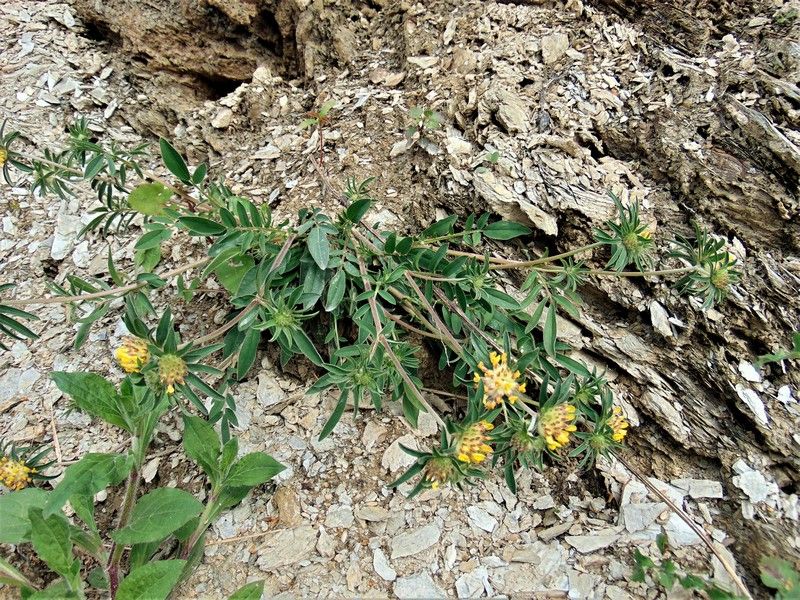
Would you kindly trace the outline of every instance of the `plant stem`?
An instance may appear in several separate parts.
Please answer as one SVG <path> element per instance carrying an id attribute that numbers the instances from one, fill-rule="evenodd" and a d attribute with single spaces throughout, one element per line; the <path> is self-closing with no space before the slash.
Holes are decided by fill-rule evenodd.
<path id="1" fill-rule="evenodd" d="M 124 294 L 148 286 L 147 282 L 143 281 L 133 284 L 92 293 L 72 296 L 58 296 L 47 298 L 36 298 L 20 300 L 5 300 L 1 303 L 7 306 L 26 306 L 33 305 L 66 304 L 102 298 L 119 294 Z M 167 272 L 161 275 L 161 279 L 168 279 L 195 268 L 203 265 L 210 261 L 209 257 L 189 263 L 183 266 Z"/>
<path id="2" fill-rule="evenodd" d="M 205 508 L 198 521 L 198 525 L 187 540 L 183 547 L 181 554 L 182 559 L 188 558 L 192 552 L 194 546 L 209 526 L 210 517 L 216 507 L 217 495 L 212 491 L 209 497 Z"/>
<path id="3" fill-rule="evenodd" d="M 639 277 L 662 276 L 682 274 L 695 270 L 695 266 L 686 266 L 684 267 L 662 270 L 640 271 L 621 271 L 603 270 L 589 269 L 581 272 L 582 274 L 599 276 L 620 277 Z M 563 273 L 565 269 L 557 267 L 546 269 L 537 269 L 537 271 L 548 273 Z"/>
<path id="4" fill-rule="evenodd" d="M 120 515 L 117 524 L 117 530 L 123 528 L 128 522 L 134 506 L 140 483 L 139 465 L 134 465 L 128 477 L 125 493 Z M 119 569 L 124 546 L 113 542 L 109 560 L 107 567 L 107 573 L 109 582 L 111 598 L 115 598 L 119 582 Z"/>

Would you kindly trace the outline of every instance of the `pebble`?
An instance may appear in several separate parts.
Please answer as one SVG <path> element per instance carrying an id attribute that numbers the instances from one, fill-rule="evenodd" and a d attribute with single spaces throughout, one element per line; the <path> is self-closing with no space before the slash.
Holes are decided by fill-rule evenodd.
<path id="1" fill-rule="evenodd" d="M 397 573 L 392 567 L 382 549 L 376 548 L 373 553 L 373 566 L 374 570 L 380 577 L 386 581 L 394 581 L 397 577 Z"/>
<path id="2" fill-rule="evenodd" d="M 470 572 L 462 575 L 456 580 L 455 585 L 458 599 L 467 598 L 477 598 L 482 596 L 485 590 L 488 596 L 493 596 L 493 591 L 489 582 L 489 574 L 486 566 L 479 566 Z"/>
<path id="3" fill-rule="evenodd" d="M 393 588 L 394 594 L 399 598 L 403 600 L 434 600 L 447 598 L 446 592 L 436 585 L 430 575 L 426 572 L 422 572 L 414 575 L 398 578 L 395 582 Z"/>
<path id="4" fill-rule="evenodd" d="M 547 65 L 555 63 L 566 53 L 569 48 L 569 38 L 566 33 L 560 32 L 557 32 L 547 35 L 542 38 L 542 55 L 544 64 Z"/>
<path id="5" fill-rule="evenodd" d="M 383 454 L 381 461 L 381 465 L 392 473 L 407 468 L 416 462 L 416 458 L 405 452 L 400 448 L 400 444 L 415 450 L 419 449 L 416 438 L 410 434 L 406 434 L 392 443 Z"/>
<path id="6" fill-rule="evenodd" d="M 601 532 L 588 535 L 565 536 L 564 540 L 579 552 L 585 554 L 608 547 L 614 543 L 620 538 L 619 534 L 608 532 Z"/>
<path id="7" fill-rule="evenodd" d="M 438 542 L 441 535 L 441 530 L 436 524 L 430 524 L 425 526 L 405 532 L 395 536 L 391 541 L 391 558 L 394 559 L 414 555 L 429 548 Z"/>
<path id="8" fill-rule="evenodd" d="M 307 558 L 315 548 L 317 533 L 315 528 L 308 525 L 276 531 L 268 536 L 264 537 L 258 552 L 259 557 L 255 564 L 263 571 L 268 571 L 297 563 Z"/>
<path id="9" fill-rule="evenodd" d="M 388 510 L 382 507 L 378 506 L 362 505 L 357 508 L 355 512 L 356 517 L 364 521 L 379 522 L 387 520 L 390 514 Z"/>
<path id="10" fill-rule="evenodd" d="M 333 505 L 328 510 L 325 522 L 325 526 L 332 529 L 339 528 L 348 528 L 353 524 L 354 520 L 352 507 L 347 505 Z"/>
<path id="11" fill-rule="evenodd" d="M 498 525 L 498 521 L 482 508 L 475 506 L 469 506 L 466 510 L 472 523 L 477 527 L 489 533 L 493 532 Z"/>
<path id="12" fill-rule="evenodd" d="M 212 127 L 219 129 L 224 129 L 230 126 L 233 118 L 233 111 L 229 108 L 222 108 L 216 115 L 211 122 Z"/>

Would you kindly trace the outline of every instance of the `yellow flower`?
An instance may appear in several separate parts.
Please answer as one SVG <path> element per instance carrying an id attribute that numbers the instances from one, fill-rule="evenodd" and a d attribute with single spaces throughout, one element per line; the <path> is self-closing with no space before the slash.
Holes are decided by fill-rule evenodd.
<path id="1" fill-rule="evenodd" d="M 470 426 L 460 434 L 457 439 L 455 454 L 457 459 L 462 462 L 473 463 L 479 463 L 485 460 L 488 453 L 492 453 L 492 448 L 486 443 L 489 437 L 484 434 L 495 427 L 487 421 L 480 421 Z"/>
<path id="2" fill-rule="evenodd" d="M 526 392 L 526 383 L 517 383 L 520 376 L 520 371 L 511 371 L 508 366 L 506 353 L 499 354 L 493 351 L 489 356 L 493 367 L 489 370 L 482 361 L 477 364 L 483 375 L 475 373 L 473 379 L 476 385 L 483 381 L 484 395 L 483 402 L 487 409 L 492 410 L 506 398 L 513 405 L 519 398 L 519 394 Z"/>
<path id="3" fill-rule="evenodd" d="M 17 491 L 26 487 L 32 480 L 29 474 L 36 473 L 36 469 L 29 467 L 22 461 L 16 460 L 12 460 L 4 456 L 0 458 L 0 482 L 12 491 Z"/>
<path id="4" fill-rule="evenodd" d="M 179 356 L 172 354 L 165 354 L 159 358 L 158 365 L 159 381 L 165 387 L 168 394 L 174 393 L 174 383 L 183 384 L 185 375 L 189 372 L 185 362 Z"/>
<path id="5" fill-rule="evenodd" d="M 423 480 L 427 482 L 432 489 L 438 489 L 442 484 L 446 484 L 456 479 L 458 475 L 453 464 L 449 458 L 445 457 L 432 457 L 425 465 L 423 472 Z"/>
<path id="6" fill-rule="evenodd" d="M 3 167 L 6 161 L 8 155 L 8 151 L 4 147 L 0 146 L 0 167 Z"/>
<path id="7" fill-rule="evenodd" d="M 613 413 L 611 417 L 608 421 L 608 424 L 612 431 L 612 439 L 617 442 L 622 442 L 627 434 L 627 431 L 629 427 L 629 423 L 623 413 L 622 408 L 616 405 L 613 409 Z"/>
<path id="8" fill-rule="evenodd" d="M 141 367 L 149 361 L 150 355 L 146 340 L 131 336 L 125 336 L 122 345 L 116 349 L 115 354 L 117 361 L 123 370 L 127 373 L 131 373 L 140 372 Z"/>
<path id="9" fill-rule="evenodd" d="M 568 404 L 560 404 L 543 411 L 539 418 L 538 425 L 538 432 L 544 439 L 549 450 L 554 451 L 568 444 L 570 440 L 570 434 L 576 431 L 577 427 L 573 424 L 576 418 L 576 410 L 575 406 Z"/>

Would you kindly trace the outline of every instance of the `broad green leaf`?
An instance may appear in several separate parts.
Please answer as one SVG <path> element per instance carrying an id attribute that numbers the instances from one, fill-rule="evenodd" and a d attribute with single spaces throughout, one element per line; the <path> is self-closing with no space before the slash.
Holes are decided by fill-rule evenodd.
<path id="1" fill-rule="evenodd" d="M 160 183 L 142 183 L 132 190 L 128 197 L 128 203 L 132 209 L 141 214 L 149 216 L 159 216 L 164 214 L 164 209 L 171 199 L 173 192 Z"/>
<path id="2" fill-rule="evenodd" d="M 31 542 L 38 556 L 54 571 L 63 576 L 69 575 L 75 559 L 72 553 L 72 546 L 69 534 L 69 523 L 65 515 L 59 511 L 47 517 L 43 517 L 41 508 L 31 508 L 28 513 L 31 524 Z"/>
<path id="3" fill-rule="evenodd" d="M 216 268 L 214 272 L 220 282 L 226 290 L 232 294 L 236 294 L 238 290 L 242 280 L 247 272 L 254 266 L 255 262 L 251 256 L 247 255 L 240 255 L 234 259 Z"/>
<path id="4" fill-rule="evenodd" d="M 212 220 L 203 217 L 189 216 L 185 216 L 178 219 L 179 224 L 188 230 L 192 235 L 209 236 L 217 236 L 226 232 L 227 228 L 223 225 Z"/>
<path id="5" fill-rule="evenodd" d="M 78 495 L 93 495 L 109 486 L 118 484 L 127 476 L 132 467 L 132 461 L 128 455 L 114 454 L 88 453 L 77 463 L 70 466 L 66 469 L 62 480 L 49 495 L 44 507 L 44 515 L 48 516 L 60 510 L 71 497 Z"/>
<path id="6" fill-rule="evenodd" d="M 43 508 L 47 499 L 48 493 L 39 488 L 31 487 L 25 489 L 0 495 L 0 543 L 18 544 L 30 540 L 30 532 L 31 526 L 28 512 L 30 508 Z"/>
<path id="7" fill-rule="evenodd" d="M 315 226 L 309 233 L 307 239 L 307 246 L 312 257 L 320 269 L 325 270 L 328 264 L 330 256 L 330 244 L 327 235 L 320 226 Z"/>
<path id="8" fill-rule="evenodd" d="M 344 297 L 346 286 L 346 276 L 343 270 L 339 270 L 329 282 L 324 307 L 327 312 L 331 312 L 337 308 L 343 299 Z"/>
<path id="9" fill-rule="evenodd" d="M 489 224 L 483 232 L 486 237 L 496 240 L 508 240 L 531 233 L 531 230 L 527 227 L 518 223 L 509 221 L 499 221 L 494 223 Z"/>
<path id="10" fill-rule="evenodd" d="M 450 233 L 452 227 L 457 219 L 457 215 L 452 215 L 436 222 L 424 230 L 420 235 L 421 238 L 429 238 L 436 237 Z"/>
<path id="11" fill-rule="evenodd" d="M 212 425 L 205 420 L 191 415 L 184 415 L 184 424 L 183 443 L 186 454 L 196 463 L 200 466 L 213 483 L 218 479 L 218 466 L 221 449 L 219 437 Z"/>
<path id="12" fill-rule="evenodd" d="M 135 253 L 135 264 L 143 271 L 150 272 L 157 266 L 161 259 L 162 255 L 160 246 L 156 246 L 145 250 L 137 250 Z"/>
<path id="13" fill-rule="evenodd" d="M 264 580 L 249 583 L 242 587 L 229 597 L 229 600 L 260 600 L 262 596 L 264 587 Z"/>
<path id="14" fill-rule="evenodd" d="M 36 592 L 29 596 L 24 596 L 25 600 L 67 600 L 80 598 L 75 591 L 70 591 L 65 579 L 57 579 L 57 580 L 44 589 Z"/>
<path id="15" fill-rule="evenodd" d="M 136 250 L 146 250 L 151 248 L 155 248 L 161 245 L 162 242 L 170 238 L 171 234 L 170 230 L 166 228 L 161 227 L 151 230 L 141 236 L 133 248 Z"/>
<path id="16" fill-rule="evenodd" d="M 117 543 L 127 545 L 154 542 L 163 539 L 199 514 L 203 510 L 203 506 L 196 498 L 186 491 L 174 488 L 158 488 L 140 498 L 135 505 L 128 523 L 124 528 L 111 533 L 112 539 Z"/>
<path id="17" fill-rule="evenodd" d="M 70 397 L 80 410 L 92 416 L 100 418 L 111 424 L 130 431 L 129 426 L 120 410 L 118 394 L 114 385 L 104 378 L 94 373 L 83 373 L 53 372 L 51 376 L 58 389 Z"/>
<path id="18" fill-rule="evenodd" d="M 354 223 L 358 223 L 369 210 L 372 202 L 370 199 L 361 199 L 352 203 L 346 210 L 345 214 L 348 220 Z"/>
<path id="19" fill-rule="evenodd" d="M 234 487 L 247 486 L 252 487 L 266 482 L 285 469 L 286 467 L 268 455 L 262 452 L 253 452 L 245 456 L 240 460 L 234 464 L 228 476 L 224 481 L 224 485 Z"/>
<path id="20" fill-rule="evenodd" d="M 124 578 L 117 591 L 116 600 L 164 600 L 168 597 L 180 578 L 186 561 L 182 560 L 168 560 L 153 562 L 134 569 Z"/>
<path id="21" fill-rule="evenodd" d="M 191 184 L 191 177 L 187 166 L 184 160 L 181 156 L 169 142 L 163 138 L 160 138 L 160 149 L 163 161 L 168 170 L 185 184 Z"/>

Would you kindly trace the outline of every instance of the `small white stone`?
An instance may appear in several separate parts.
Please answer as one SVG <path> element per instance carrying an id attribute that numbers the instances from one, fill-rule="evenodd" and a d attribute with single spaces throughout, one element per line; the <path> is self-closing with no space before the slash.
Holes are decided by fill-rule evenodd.
<path id="1" fill-rule="evenodd" d="M 230 126 L 233 118 L 233 111 L 229 108 L 224 108 L 218 112 L 216 116 L 212 119 L 211 123 L 212 127 L 219 129 L 224 129 Z"/>
<path id="2" fill-rule="evenodd" d="M 425 526 L 402 533 L 394 537 L 391 541 L 391 558 L 394 559 L 413 555 L 423 551 L 437 543 L 441 535 L 441 530 L 436 524 L 430 524 Z"/>
<path id="3" fill-rule="evenodd" d="M 392 443 L 384 453 L 381 462 L 382 466 L 392 472 L 409 467 L 416 462 L 416 458 L 403 451 L 400 445 L 416 450 L 418 449 L 416 438 L 410 434 L 406 434 Z"/>
<path id="4" fill-rule="evenodd" d="M 472 523 L 479 528 L 490 533 L 494 531 L 498 524 L 498 521 L 482 508 L 475 506 L 467 506 L 467 512 Z"/>
<path id="5" fill-rule="evenodd" d="M 333 505 L 328 509 L 325 522 L 325 527 L 333 529 L 338 528 L 348 528 L 353 524 L 354 519 L 352 507 L 347 505 Z"/>
<path id="6" fill-rule="evenodd" d="M 430 575 L 426 572 L 415 574 L 397 579 L 393 587 L 394 594 L 399 598 L 406 600 L 430 600 L 447 599 L 447 594 L 435 584 Z"/>
<path id="7" fill-rule="evenodd" d="M 386 581 L 394 581 L 397 577 L 397 573 L 392 567 L 382 549 L 376 548 L 373 554 L 373 566 L 374 570 L 380 577 Z"/>
<path id="8" fill-rule="evenodd" d="M 757 383 L 762 381 L 762 378 L 760 374 L 754 367 L 752 364 L 742 359 L 739 364 L 739 371 L 743 378 L 750 382 L 754 382 Z"/>
<path id="9" fill-rule="evenodd" d="M 569 38 L 566 33 L 560 32 L 556 32 L 542 37 L 542 53 L 544 65 L 548 65 L 556 62 L 565 54 L 569 47 Z"/>
<path id="10" fill-rule="evenodd" d="M 608 547 L 617 541 L 620 537 L 618 534 L 609 532 L 599 532 L 595 534 L 574 536 L 565 536 L 565 541 L 573 547 L 580 553 L 585 554 Z"/>
<path id="11" fill-rule="evenodd" d="M 765 426 L 768 425 L 768 418 L 764 404 L 759 395 L 754 390 L 745 387 L 738 383 L 735 388 L 738 395 L 753 412 L 756 419 L 759 423 Z"/>

